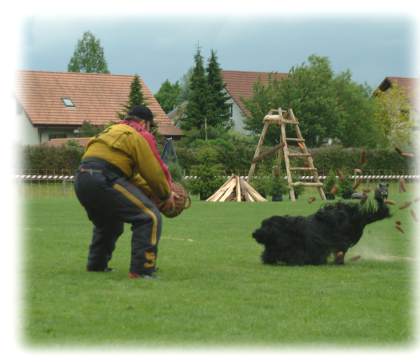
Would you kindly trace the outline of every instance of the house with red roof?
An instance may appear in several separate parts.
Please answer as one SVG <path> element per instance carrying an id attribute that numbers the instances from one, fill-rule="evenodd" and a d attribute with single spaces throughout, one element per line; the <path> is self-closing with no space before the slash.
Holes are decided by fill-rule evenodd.
<path id="1" fill-rule="evenodd" d="M 244 121 L 249 114 L 249 111 L 247 110 L 243 101 L 253 97 L 254 84 L 259 83 L 264 85 L 268 84 L 270 78 L 280 80 L 287 77 L 287 73 L 269 72 L 238 71 L 222 70 L 222 77 L 225 84 L 225 89 L 230 98 L 229 102 L 231 105 L 231 117 L 233 121 L 235 130 L 240 132 L 244 131 Z"/>
<path id="2" fill-rule="evenodd" d="M 122 111 L 129 98 L 130 88 L 134 75 L 121 75 L 93 73 L 53 72 L 39 71 L 18 71 L 16 93 L 18 117 L 21 123 L 22 144 L 40 144 L 53 139 L 59 139 L 74 138 L 84 122 L 88 122 L 96 126 L 118 121 L 117 113 Z M 176 139 L 182 136 L 182 132 L 167 116 L 143 80 L 141 79 L 142 91 L 148 106 L 153 113 L 160 135 Z"/>

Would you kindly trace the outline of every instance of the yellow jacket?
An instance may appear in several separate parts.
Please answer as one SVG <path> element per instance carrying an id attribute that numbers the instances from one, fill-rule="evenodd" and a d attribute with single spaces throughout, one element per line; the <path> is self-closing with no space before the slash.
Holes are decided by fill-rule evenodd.
<path id="1" fill-rule="evenodd" d="M 164 165 L 160 158 L 155 145 L 150 139 L 151 135 L 147 133 L 149 136 L 141 134 L 131 127 L 124 124 L 116 124 L 109 127 L 90 140 L 82 159 L 92 157 L 96 157 L 104 160 L 118 167 L 127 177 L 134 184 L 145 192 L 149 196 L 154 195 L 163 200 L 167 199 L 170 195 L 170 185 L 164 169 Z"/>

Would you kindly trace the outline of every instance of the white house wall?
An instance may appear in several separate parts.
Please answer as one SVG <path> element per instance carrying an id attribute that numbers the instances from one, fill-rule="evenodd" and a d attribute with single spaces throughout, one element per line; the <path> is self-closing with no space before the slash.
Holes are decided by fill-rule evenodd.
<path id="1" fill-rule="evenodd" d="M 38 130 L 34 127 L 33 126 L 29 119 L 28 119 L 24 113 L 18 113 L 17 118 L 17 125 L 18 123 L 20 129 L 19 130 L 20 140 L 21 144 L 26 145 L 36 145 L 40 143 L 39 135 L 38 134 Z"/>
<path id="2" fill-rule="evenodd" d="M 245 133 L 246 131 L 244 128 L 244 121 L 245 117 L 243 116 L 242 112 L 239 107 L 235 102 L 232 102 L 232 118 L 234 125 L 234 130 L 241 133 Z"/>
<path id="3" fill-rule="evenodd" d="M 24 112 L 18 112 L 17 117 L 17 125 L 19 125 L 19 129 L 18 132 L 20 136 L 20 143 L 23 145 L 38 145 L 42 143 L 46 142 L 50 140 L 52 135 L 55 137 L 67 137 L 71 138 L 76 136 L 73 129 L 68 129 L 49 127 L 51 128 L 40 128 L 34 127 Z"/>

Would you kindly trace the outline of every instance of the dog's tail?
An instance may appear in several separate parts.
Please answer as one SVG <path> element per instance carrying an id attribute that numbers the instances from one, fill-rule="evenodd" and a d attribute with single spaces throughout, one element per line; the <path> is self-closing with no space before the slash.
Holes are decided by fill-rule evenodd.
<path id="1" fill-rule="evenodd" d="M 385 204 L 384 200 L 384 196 L 380 189 L 375 190 L 375 196 L 374 198 L 376 202 L 376 206 L 372 203 L 366 203 L 364 210 L 365 218 L 365 223 L 368 224 L 387 218 L 391 217 L 389 207 Z"/>

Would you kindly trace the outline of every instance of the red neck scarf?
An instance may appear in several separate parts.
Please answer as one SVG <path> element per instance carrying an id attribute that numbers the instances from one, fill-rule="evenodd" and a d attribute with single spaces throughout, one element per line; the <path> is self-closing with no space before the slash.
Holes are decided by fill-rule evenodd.
<path id="1" fill-rule="evenodd" d="M 139 134 L 140 133 L 148 130 L 138 122 L 133 120 L 124 120 L 118 123 L 128 125 L 130 126 L 136 130 Z"/>

